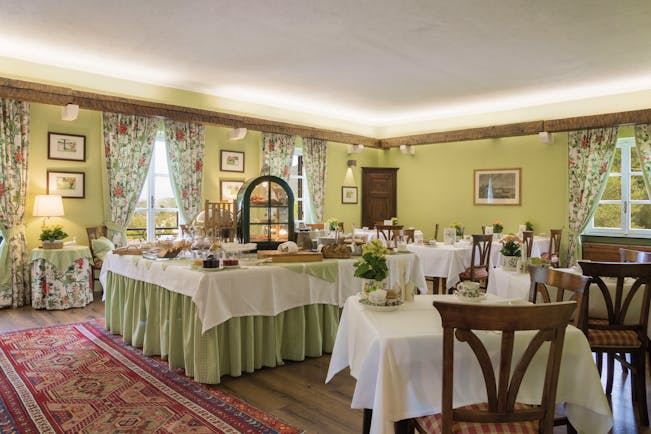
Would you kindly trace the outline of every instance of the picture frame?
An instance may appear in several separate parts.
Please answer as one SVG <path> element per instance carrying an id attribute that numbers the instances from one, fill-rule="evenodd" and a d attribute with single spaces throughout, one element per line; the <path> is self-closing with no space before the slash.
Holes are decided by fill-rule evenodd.
<path id="1" fill-rule="evenodd" d="M 85 172 L 74 172 L 47 170 L 47 194 L 59 195 L 64 198 L 77 198 L 81 199 L 85 198 Z"/>
<path id="2" fill-rule="evenodd" d="M 506 169 L 474 169 L 474 205 L 521 205 L 521 168 L 510 168 Z"/>
<path id="3" fill-rule="evenodd" d="M 81 135 L 67 134 L 52 132 L 48 132 L 48 159 L 55 160 L 79 161 L 84 162 L 86 161 L 86 136 Z"/>
<path id="4" fill-rule="evenodd" d="M 358 202 L 358 188 L 356 187 L 346 186 L 342 186 L 342 204 L 357 204 Z"/>
<path id="5" fill-rule="evenodd" d="M 220 150 L 220 171 L 233 172 L 244 172 L 245 166 L 245 153 L 236 151 Z"/>
<path id="6" fill-rule="evenodd" d="M 237 194 L 244 183 L 244 180 L 232 180 L 224 179 L 220 181 L 220 187 L 221 201 L 237 201 Z"/>

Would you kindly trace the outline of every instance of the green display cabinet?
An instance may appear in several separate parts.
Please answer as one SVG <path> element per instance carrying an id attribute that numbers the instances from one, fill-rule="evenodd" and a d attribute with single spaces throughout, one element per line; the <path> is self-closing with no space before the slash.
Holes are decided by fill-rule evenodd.
<path id="1" fill-rule="evenodd" d="M 238 229 L 240 239 L 246 243 L 257 243 L 258 250 L 264 250 L 277 249 L 278 245 L 294 238 L 294 198 L 293 193 L 287 182 L 276 176 L 261 176 L 246 181 L 239 191 L 237 197 L 237 203 L 239 219 Z"/>

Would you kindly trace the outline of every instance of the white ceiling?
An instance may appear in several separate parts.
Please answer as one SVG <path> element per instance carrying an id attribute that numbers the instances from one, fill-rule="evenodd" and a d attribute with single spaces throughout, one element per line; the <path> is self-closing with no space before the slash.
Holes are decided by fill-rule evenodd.
<path id="1" fill-rule="evenodd" d="M 8 57 L 199 92 L 376 126 L 433 119 L 466 112 L 481 113 L 651 89 L 651 1 L 647 0 L 406 0 L 336 0 L 252 1 L 196 0 L 192 1 L 78 0 L 0 0 L 0 56 Z"/>

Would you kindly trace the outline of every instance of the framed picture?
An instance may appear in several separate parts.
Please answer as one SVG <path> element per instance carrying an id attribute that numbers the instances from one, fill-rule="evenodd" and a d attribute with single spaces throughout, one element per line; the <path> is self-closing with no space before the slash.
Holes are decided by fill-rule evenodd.
<path id="1" fill-rule="evenodd" d="M 358 191 L 357 187 L 354 187 L 342 186 L 342 203 L 345 204 L 357 204 L 358 202 Z"/>
<path id="2" fill-rule="evenodd" d="M 239 172 L 244 172 L 244 159 L 245 155 L 244 152 L 220 150 L 220 171 Z"/>
<path id="3" fill-rule="evenodd" d="M 220 180 L 221 201 L 236 201 L 237 197 L 237 193 L 239 192 L 240 188 L 245 182 L 241 180 Z"/>
<path id="4" fill-rule="evenodd" d="M 84 161 L 86 160 L 85 149 L 85 136 L 77 135 L 48 132 L 48 159 L 61 160 Z"/>
<path id="5" fill-rule="evenodd" d="M 60 195 L 64 198 L 85 198 L 85 174 L 82 172 L 47 171 L 47 190 L 48 194 Z"/>
<path id="6" fill-rule="evenodd" d="M 521 169 L 506 169 L 474 170 L 474 205 L 521 205 Z"/>

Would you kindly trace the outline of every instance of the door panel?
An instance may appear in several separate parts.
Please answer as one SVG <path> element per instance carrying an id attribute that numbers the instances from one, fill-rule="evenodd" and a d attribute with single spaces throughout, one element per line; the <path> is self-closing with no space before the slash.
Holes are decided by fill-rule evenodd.
<path id="1" fill-rule="evenodd" d="M 376 222 L 391 218 L 397 215 L 397 168 L 368 168 L 364 167 L 362 170 L 362 225 L 370 228 L 374 226 Z"/>

